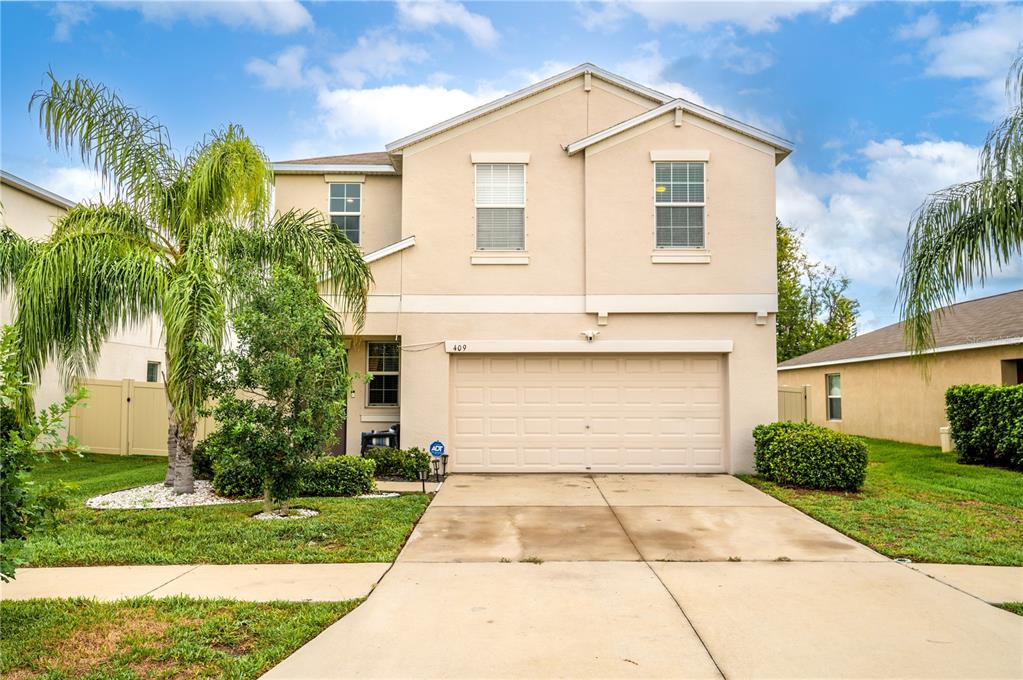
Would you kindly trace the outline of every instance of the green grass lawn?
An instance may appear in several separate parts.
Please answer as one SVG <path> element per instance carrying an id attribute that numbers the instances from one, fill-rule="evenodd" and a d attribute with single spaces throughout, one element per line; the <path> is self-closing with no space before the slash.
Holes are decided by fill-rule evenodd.
<path id="1" fill-rule="evenodd" d="M 60 479 L 77 485 L 69 508 L 61 513 L 59 528 L 55 533 L 36 537 L 26 545 L 27 566 L 60 566 L 134 564 L 379 562 L 392 561 L 429 502 L 429 497 L 416 493 L 391 499 L 301 498 L 293 505 L 320 510 L 320 515 L 308 519 L 262 522 L 250 518 L 262 509 L 259 502 L 178 509 L 130 510 L 94 510 L 84 506 L 85 499 L 102 493 L 162 481 L 165 471 L 166 459 L 88 454 L 81 458 L 74 457 L 68 462 L 52 461 L 33 470 L 33 478 L 41 481 Z"/>
<path id="2" fill-rule="evenodd" d="M 331 603 L 254 603 L 225 600 L 201 600 L 179 597 L 162 599 L 139 598 L 107 603 L 84 599 L 45 599 L 0 602 L 4 630 L 0 645 L 0 674 L 7 680 L 35 677 L 108 679 L 149 678 L 256 678 L 358 605 L 360 600 Z"/>
<path id="3" fill-rule="evenodd" d="M 1023 602 L 1011 602 L 999 605 L 1000 607 L 1018 615 L 1023 617 Z"/>
<path id="4" fill-rule="evenodd" d="M 1003 469 L 957 464 L 954 453 L 942 453 L 938 448 L 882 440 L 864 439 L 869 449 L 869 465 L 865 486 L 861 492 L 853 494 L 791 489 L 748 475 L 742 479 L 891 558 L 905 557 L 917 562 L 1021 566 L 1023 562 L 1023 473 Z"/>

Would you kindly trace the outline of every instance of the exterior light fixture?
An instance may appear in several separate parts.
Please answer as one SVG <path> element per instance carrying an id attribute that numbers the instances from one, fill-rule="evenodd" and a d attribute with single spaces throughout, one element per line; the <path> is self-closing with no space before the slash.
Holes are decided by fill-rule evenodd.
<path id="1" fill-rule="evenodd" d="M 429 469 L 425 470 L 419 470 L 419 478 L 421 482 L 422 486 L 422 490 L 425 495 L 426 489 L 425 484 L 428 479 L 429 475 Z"/>
<path id="2" fill-rule="evenodd" d="M 448 461 L 449 455 L 445 453 L 440 456 L 441 463 L 442 477 L 446 480 L 446 469 Z"/>
<path id="3" fill-rule="evenodd" d="M 435 456 L 431 462 L 434 471 L 435 481 L 440 482 L 440 476 L 439 472 L 440 464 L 440 460 L 437 458 Z"/>

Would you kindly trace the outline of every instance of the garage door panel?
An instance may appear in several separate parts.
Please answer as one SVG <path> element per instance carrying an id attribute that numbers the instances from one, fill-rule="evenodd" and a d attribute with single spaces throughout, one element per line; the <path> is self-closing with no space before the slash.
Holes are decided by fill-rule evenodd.
<path id="1" fill-rule="evenodd" d="M 500 356 L 452 356 L 452 469 L 456 471 L 701 471 L 722 471 L 724 450 L 723 361 L 720 357 L 698 355 Z"/>

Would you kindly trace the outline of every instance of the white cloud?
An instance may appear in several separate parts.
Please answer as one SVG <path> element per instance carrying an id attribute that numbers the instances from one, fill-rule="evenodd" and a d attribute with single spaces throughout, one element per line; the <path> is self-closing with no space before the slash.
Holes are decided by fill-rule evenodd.
<path id="1" fill-rule="evenodd" d="M 684 98 L 694 103 L 711 108 L 720 109 L 709 104 L 695 91 L 681 83 L 669 80 L 664 77 L 664 73 L 671 62 L 660 53 L 660 45 L 658 41 L 652 41 L 638 45 L 639 54 L 633 59 L 617 64 L 612 71 L 644 85 L 674 97 Z"/>
<path id="2" fill-rule="evenodd" d="M 922 53 L 928 62 L 924 73 L 929 76 L 980 81 L 973 90 L 981 105 L 979 113 L 986 117 L 996 117 L 1006 110 L 1007 104 L 1004 87 L 1008 67 L 1019 48 L 1023 34 L 1023 4 L 1008 3 L 980 10 L 972 21 L 955 24 L 942 33 L 936 16 L 924 15 L 914 23 L 901 28 L 896 35 L 909 40 L 923 40 Z"/>
<path id="3" fill-rule="evenodd" d="M 703 30 L 715 24 L 730 24 L 742 27 L 750 32 L 773 32 L 780 27 L 781 22 L 808 13 L 825 13 L 829 21 L 836 23 L 853 15 L 858 9 L 859 4 L 847 2 L 812 1 L 804 2 L 770 1 L 746 2 L 694 2 L 648 1 L 641 0 L 622 4 L 645 18 L 653 30 L 674 24 L 697 30 Z M 606 6 L 603 11 L 606 17 L 614 18 Z M 590 25 L 599 25 L 598 20 L 590 16 Z"/>
<path id="4" fill-rule="evenodd" d="M 813 257 L 837 266 L 854 280 L 894 285 L 911 216 L 930 193 L 976 177 L 978 149 L 959 142 L 931 141 L 909 144 L 897 139 L 871 141 L 856 154 L 865 165 L 862 174 L 841 170 L 817 174 L 793 163 L 783 163 L 778 169 L 777 215 L 788 225 L 805 231 L 807 247 Z"/>
<path id="5" fill-rule="evenodd" d="M 937 34 L 940 28 L 940 21 L 937 15 L 933 12 L 927 12 L 909 23 L 898 27 L 896 35 L 899 39 L 908 40 L 914 40 L 925 39 Z"/>
<path id="6" fill-rule="evenodd" d="M 89 201 L 94 201 L 100 198 L 109 199 L 112 192 L 104 188 L 104 183 L 100 174 L 93 170 L 83 167 L 58 167 L 50 170 L 39 183 L 40 186 L 52 192 L 76 202 Z"/>
<path id="7" fill-rule="evenodd" d="M 390 85 L 376 88 L 362 89 L 346 88 L 322 89 L 318 96 L 318 105 L 321 111 L 320 119 L 324 129 L 333 140 L 344 147 L 379 148 L 384 144 L 459 114 L 500 96 L 505 93 L 485 86 L 469 91 L 437 85 Z"/>
<path id="8" fill-rule="evenodd" d="M 343 82 L 359 88 L 370 78 L 385 78 L 403 74 L 405 63 L 420 63 L 428 59 L 429 53 L 421 46 L 400 41 L 380 30 L 375 30 L 360 36 L 353 47 L 347 51 L 331 59 L 331 64 L 337 77 Z"/>
<path id="9" fill-rule="evenodd" d="M 251 59 L 246 65 L 246 71 L 260 79 L 263 86 L 272 89 L 297 89 L 319 81 L 322 73 L 315 70 L 307 72 L 304 66 L 307 50 L 304 46 L 293 46 L 283 51 L 271 62 L 257 58 Z"/>
<path id="10" fill-rule="evenodd" d="M 487 48 L 495 46 L 500 37 L 489 18 L 469 11 L 460 3 L 449 0 L 399 0 L 397 8 L 399 21 L 402 26 L 408 29 L 424 30 L 443 25 L 452 26 L 462 31 L 476 47 Z"/>
<path id="11" fill-rule="evenodd" d="M 140 2 L 122 3 L 122 7 L 129 7 L 139 11 L 146 20 L 170 24 L 182 18 L 196 23 L 217 22 L 233 28 L 248 28 L 268 33 L 285 34 L 311 27 L 313 23 L 312 16 L 298 0 L 178 0 L 167 2 L 158 0 Z"/>
<path id="12" fill-rule="evenodd" d="M 66 2 L 58 2 L 53 5 L 49 13 L 55 20 L 53 36 L 54 40 L 64 42 L 70 39 L 72 29 L 79 24 L 87 22 L 91 18 L 92 8 L 89 4 Z"/>
<path id="13" fill-rule="evenodd" d="M 576 7 L 580 21 L 586 30 L 605 33 L 613 33 L 622 28 L 622 23 L 632 15 L 630 9 L 617 0 L 601 0 L 597 2 L 577 2 Z"/>

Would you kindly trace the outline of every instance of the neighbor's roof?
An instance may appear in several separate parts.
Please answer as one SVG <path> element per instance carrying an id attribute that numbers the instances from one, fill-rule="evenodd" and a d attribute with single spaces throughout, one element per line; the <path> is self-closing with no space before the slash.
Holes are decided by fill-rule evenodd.
<path id="1" fill-rule="evenodd" d="M 373 174 L 391 174 L 396 173 L 390 157 L 386 151 L 367 152 L 343 155 L 325 156 L 284 161 L 272 163 L 275 172 L 288 174 L 321 173 L 328 171 Z"/>
<path id="2" fill-rule="evenodd" d="M 940 315 L 931 314 L 935 343 L 934 352 L 944 352 L 1001 345 L 1023 344 L 1023 289 L 955 304 L 942 309 Z M 897 323 L 809 353 L 786 361 L 778 365 L 781 370 L 908 356 L 902 323 Z"/>
<path id="3" fill-rule="evenodd" d="M 670 96 L 588 63 L 584 63 L 569 70 L 551 77 L 427 128 L 385 145 L 388 152 L 397 152 L 405 147 L 441 133 L 447 130 L 475 119 L 556 86 L 586 73 L 640 95 L 658 104 L 662 104 L 672 100 Z"/>
<path id="4" fill-rule="evenodd" d="M 15 187 L 38 198 L 58 207 L 69 209 L 75 205 L 73 201 L 50 191 L 21 178 L 6 171 L 0 169 L 0 180 L 4 183 Z"/>

